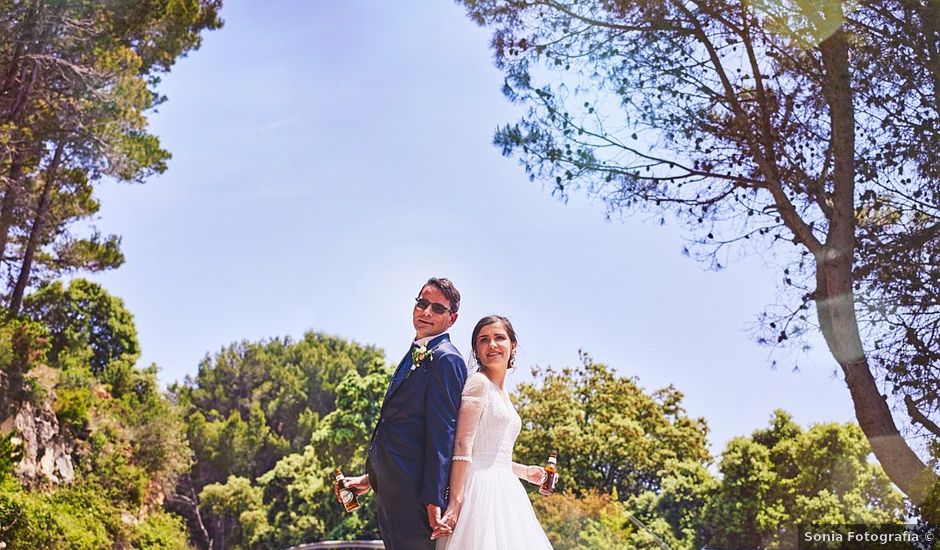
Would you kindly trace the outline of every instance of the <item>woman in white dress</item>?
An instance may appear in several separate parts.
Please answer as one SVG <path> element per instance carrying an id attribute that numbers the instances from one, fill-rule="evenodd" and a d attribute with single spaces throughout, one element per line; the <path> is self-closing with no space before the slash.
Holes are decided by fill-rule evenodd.
<path id="1" fill-rule="evenodd" d="M 536 517 L 526 492 L 518 478 L 534 484 L 540 484 L 547 474 L 542 467 L 522 465 L 512 462 L 513 445 L 521 429 L 521 421 L 504 388 L 506 373 L 513 363 L 517 344 L 515 332 L 508 319 L 496 315 L 485 317 L 478 322 L 472 333 L 472 356 L 481 367 L 469 376 L 464 387 L 457 423 L 450 479 L 450 497 L 443 521 L 453 528 L 452 535 L 438 539 L 436 550 L 530 550 L 551 549 L 550 543 Z"/>

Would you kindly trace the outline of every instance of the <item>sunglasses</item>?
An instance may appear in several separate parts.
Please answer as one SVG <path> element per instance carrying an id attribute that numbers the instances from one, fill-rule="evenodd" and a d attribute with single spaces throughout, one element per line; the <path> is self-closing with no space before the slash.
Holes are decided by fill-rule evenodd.
<path id="1" fill-rule="evenodd" d="M 437 303 L 433 303 L 428 300 L 420 298 L 416 298 L 415 308 L 422 311 L 426 310 L 429 306 L 431 308 L 432 312 L 439 315 L 451 310 L 441 304 Z"/>

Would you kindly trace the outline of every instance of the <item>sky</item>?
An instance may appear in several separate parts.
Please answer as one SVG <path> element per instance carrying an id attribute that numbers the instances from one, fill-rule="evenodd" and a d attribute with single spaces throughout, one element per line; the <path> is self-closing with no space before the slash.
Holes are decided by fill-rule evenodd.
<path id="1" fill-rule="evenodd" d="M 575 194 L 565 204 L 491 143 L 495 127 L 516 121 L 522 112 L 501 95 L 503 76 L 493 65 L 489 33 L 468 19 L 460 6 L 450 2 L 384 2 L 377 0 L 281 0 L 275 3 L 228 0 L 221 13 L 226 26 L 205 35 L 202 47 L 177 62 L 158 87 L 168 100 L 150 117 L 152 130 L 173 155 L 166 172 L 141 184 L 102 184 L 98 228 L 121 235 L 126 262 L 120 269 L 91 277 L 123 300 L 135 318 L 142 350 L 141 365 L 158 364 L 163 385 L 196 373 L 200 360 L 233 342 L 287 336 L 297 339 L 311 329 L 383 348 L 390 363 L 398 363 L 414 335 L 410 319 L 414 297 L 428 276 L 452 278 L 464 298 L 451 338 L 467 356 L 471 328 L 480 317 L 494 312 L 511 318 L 519 337 L 518 369 L 507 378 L 510 386 L 531 380 L 530 366 L 577 366 L 580 349 L 650 391 L 671 384 L 684 393 L 687 413 L 708 420 L 712 453 L 720 453 L 728 439 L 767 426 L 773 409 L 785 408 L 803 425 L 854 418 L 849 393 L 821 338 L 806 354 L 772 353 L 748 337 L 761 307 L 775 301 L 777 273 L 758 257 L 745 258 L 716 273 L 682 254 L 684 233 L 675 221 L 642 214 L 608 222 L 602 202 Z"/>

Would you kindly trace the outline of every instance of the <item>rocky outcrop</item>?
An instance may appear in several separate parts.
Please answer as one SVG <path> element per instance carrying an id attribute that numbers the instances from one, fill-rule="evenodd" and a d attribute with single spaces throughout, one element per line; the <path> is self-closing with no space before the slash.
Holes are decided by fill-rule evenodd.
<path id="1" fill-rule="evenodd" d="M 68 438 L 60 433 L 58 419 L 48 402 L 41 408 L 27 402 L 22 404 L 13 419 L 12 427 L 15 433 L 11 441 L 19 444 L 22 449 L 22 459 L 15 469 L 15 473 L 20 480 L 27 484 L 38 484 L 44 482 L 49 482 L 54 484 L 71 483 L 75 476 L 71 454 L 72 446 Z"/>
<path id="2" fill-rule="evenodd" d="M 43 399 L 24 399 L 17 388 L 12 388 L 10 377 L 0 370 L 0 434 L 10 436 L 10 442 L 20 448 L 23 457 L 14 469 L 14 473 L 24 485 L 31 486 L 46 484 L 69 484 L 76 478 L 72 456 L 74 446 L 72 438 L 62 431 L 52 405 L 56 398 L 55 388 L 58 378 L 58 371 L 44 365 L 36 365 L 26 376 L 32 379 L 32 383 L 39 387 Z"/>

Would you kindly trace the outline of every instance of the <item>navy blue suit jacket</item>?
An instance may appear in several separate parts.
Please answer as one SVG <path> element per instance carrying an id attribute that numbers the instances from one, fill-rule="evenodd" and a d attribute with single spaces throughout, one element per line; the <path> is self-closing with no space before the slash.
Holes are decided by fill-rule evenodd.
<path id="1" fill-rule="evenodd" d="M 429 542 L 430 530 L 427 521 L 426 504 L 434 504 L 446 510 L 447 492 L 456 425 L 462 390 L 467 377 L 465 362 L 445 333 L 428 341 L 427 348 L 433 351 L 433 358 L 422 360 L 419 368 L 411 372 L 412 354 L 410 349 L 395 371 L 383 402 L 379 420 L 374 430 L 367 460 L 367 470 L 378 501 L 379 527 L 388 548 L 416 548 L 407 540 L 415 536 Z"/>

